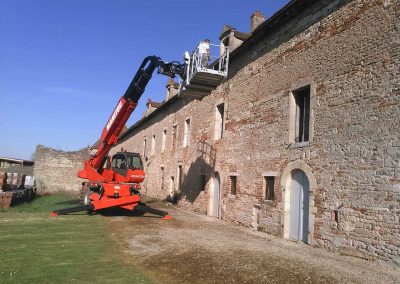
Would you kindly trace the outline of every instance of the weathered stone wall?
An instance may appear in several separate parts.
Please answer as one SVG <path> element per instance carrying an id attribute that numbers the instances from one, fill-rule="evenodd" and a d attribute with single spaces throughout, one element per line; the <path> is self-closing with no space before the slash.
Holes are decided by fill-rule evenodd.
<path id="1" fill-rule="evenodd" d="M 83 169 L 83 164 L 89 155 L 89 149 L 87 148 L 78 151 L 66 152 L 45 147 L 41 145 L 37 145 L 35 155 L 34 174 L 37 186 L 39 192 L 47 192 L 45 193 L 60 191 L 77 191 L 81 189 L 81 185 L 83 180 L 77 177 L 77 174 L 79 170 Z"/>
<path id="2" fill-rule="evenodd" d="M 210 212 L 209 207 L 214 173 L 218 172 L 221 178 L 220 218 L 251 227 L 255 223 L 259 230 L 288 238 L 290 223 L 290 210 L 291 174 L 298 168 L 305 173 L 310 183 L 308 243 L 370 259 L 377 258 L 399 262 L 400 240 L 400 157 L 400 90 L 399 67 L 400 60 L 399 17 L 398 1 L 319 1 L 299 12 L 297 16 L 264 36 L 252 45 L 232 56 L 230 78 L 202 100 L 174 99 L 156 111 L 142 123 L 131 129 L 117 148 L 122 147 L 142 154 L 146 138 L 145 167 L 147 176 L 143 190 L 148 194 L 164 198 L 173 190 L 177 191 L 179 166 L 184 170 L 180 192 L 182 204 L 204 213 Z M 290 92 L 304 86 L 311 86 L 311 102 L 310 142 L 305 143 L 293 143 L 291 123 L 294 111 Z M 225 105 L 225 133 L 222 139 L 214 140 L 216 106 L 221 103 Z M 263 174 L 275 172 L 275 201 L 265 201 Z M 190 146 L 183 147 L 184 121 L 191 118 Z M 231 195 L 229 177 L 233 173 L 237 176 L 238 187 L 236 195 Z M 166 152 L 161 153 L 162 133 L 167 130 Z M 205 191 L 201 191 L 201 175 L 206 177 Z M 156 138 L 155 152 L 151 153 L 153 134 Z M 176 126 L 176 143 L 173 133 Z M 339 217 L 333 218 L 336 209 Z M 299 32 L 288 38 L 293 31 Z"/>

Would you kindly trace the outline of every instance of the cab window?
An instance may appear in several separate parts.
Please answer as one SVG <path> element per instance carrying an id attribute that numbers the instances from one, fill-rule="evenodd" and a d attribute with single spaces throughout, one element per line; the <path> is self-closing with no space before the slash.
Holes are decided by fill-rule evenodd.
<path id="1" fill-rule="evenodd" d="M 124 155 L 116 155 L 113 157 L 112 166 L 114 168 L 123 169 L 127 169 L 127 163 L 126 159 Z"/>
<path id="2" fill-rule="evenodd" d="M 140 157 L 138 156 L 130 156 L 129 158 L 128 156 L 129 162 L 129 168 L 133 170 L 134 169 L 138 169 L 142 170 L 143 169 L 143 165 Z"/>

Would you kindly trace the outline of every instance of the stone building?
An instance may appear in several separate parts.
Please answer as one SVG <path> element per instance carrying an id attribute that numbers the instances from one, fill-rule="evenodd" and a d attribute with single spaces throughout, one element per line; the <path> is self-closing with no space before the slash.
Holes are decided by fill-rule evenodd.
<path id="1" fill-rule="evenodd" d="M 192 99 L 177 95 L 174 84 L 169 84 L 167 100 L 152 109 L 123 135 L 114 150 L 123 148 L 143 154 L 147 177 L 143 185 L 144 194 L 174 199 L 190 209 L 282 237 L 369 259 L 379 258 L 400 263 L 400 166 L 400 81 L 399 77 L 400 43 L 399 2 L 395 0 L 335 1 L 293 0 L 270 18 L 264 20 L 259 12 L 252 16 L 251 33 L 234 33 L 231 27 L 225 26 L 222 32 L 229 36 L 223 38 L 229 46 L 230 37 L 235 41 L 230 58 L 228 78 L 203 99 Z"/>
<path id="2" fill-rule="evenodd" d="M 32 175 L 33 171 L 33 169 L 34 161 L 20 159 L 16 158 L 0 157 L 0 172 L 17 173 L 27 175 Z"/>

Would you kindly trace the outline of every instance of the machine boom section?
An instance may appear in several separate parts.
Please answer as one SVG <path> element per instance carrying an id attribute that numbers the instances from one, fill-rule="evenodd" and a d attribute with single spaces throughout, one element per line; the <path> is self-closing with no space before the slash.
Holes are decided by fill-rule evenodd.
<path id="1" fill-rule="evenodd" d="M 110 117 L 106 125 L 103 130 L 100 140 L 100 144 L 97 152 L 95 156 L 91 158 L 90 163 L 96 170 L 100 166 L 105 156 L 107 156 L 112 146 L 116 143 L 121 132 L 123 128 L 137 104 L 133 102 L 127 102 L 122 96 Z"/>
<path id="2" fill-rule="evenodd" d="M 156 56 L 149 56 L 144 59 L 124 95 L 121 97 L 106 124 L 102 132 L 102 134 L 98 143 L 98 150 L 90 159 L 85 162 L 85 168 L 77 174 L 82 178 L 90 178 L 89 172 L 93 173 L 93 169 L 98 172 L 101 171 L 105 160 L 111 148 L 115 145 L 122 130 L 136 106 L 146 87 L 152 76 L 152 74 L 157 67 L 158 69 L 158 73 L 172 77 L 178 74 L 179 76 L 183 77 L 184 75 L 185 66 L 176 62 L 166 63 Z M 89 165 L 92 169 L 86 169 Z"/>

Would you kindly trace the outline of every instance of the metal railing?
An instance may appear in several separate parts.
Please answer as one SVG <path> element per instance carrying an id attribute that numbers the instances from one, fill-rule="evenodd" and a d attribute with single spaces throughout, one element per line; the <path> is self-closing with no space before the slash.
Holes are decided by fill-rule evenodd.
<path id="1" fill-rule="evenodd" d="M 190 82 L 197 72 L 203 72 L 220 75 L 227 77 L 228 72 L 229 60 L 229 48 L 221 43 L 221 45 L 219 45 L 208 43 L 209 47 L 210 53 L 200 53 L 199 48 L 192 52 L 193 53 L 186 58 L 187 63 L 186 78 L 184 85 L 190 84 Z M 200 42 L 199 45 L 204 44 L 204 42 Z M 218 56 L 214 55 L 217 54 Z"/>

